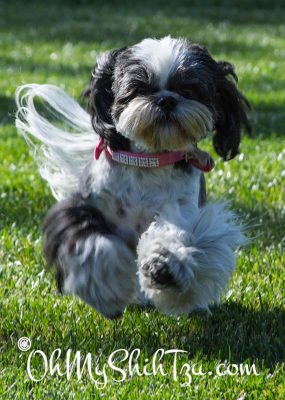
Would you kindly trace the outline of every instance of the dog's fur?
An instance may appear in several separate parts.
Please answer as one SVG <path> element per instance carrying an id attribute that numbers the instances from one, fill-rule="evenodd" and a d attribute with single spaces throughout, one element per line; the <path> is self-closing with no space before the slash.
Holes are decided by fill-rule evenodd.
<path id="1" fill-rule="evenodd" d="M 116 163 L 103 152 L 97 161 L 92 154 L 98 142 L 90 127 L 101 137 L 104 145 L 116 150 L 134 151 L 138 153 L 160 153 L 173 150 L 188 150 L 212 131 L 214 147 L 219 155 L 228 160 L 236 156 L 240 141 L 241 125 L 249 126 L 245 112 L 249 107 L 247 100 L 236 88 L 234 68 L 229 62 L 216 62 L 203 46 L 189 44 L 186 40 L 167 37 L 161 40 L 147 39 L 135 46 L 126 47 L 99 55 L 88 86 L 85 92 L 91 114 L 91 124 L 87 113 L 60 89 L 47 85 L 26 85 L 17 91 L 18 112 L 17 126 L 29 142 L 38 151 L 30 137 L 37 137 L 45 146 L 35 155 L 41 164 L 41 174 L 49 183 L 58 202 L 50 212 L 44 224 L 45 246 L 44 250 L 48 265 L 56 264 L 58 289 L 62 292 L 69 292 L 79 296 L 107 318 L 112 319 L 120 317 L 129 303 L 136 302 L 143 304 L 150 300 L 163 314 L 187 313 L 198 307 L 207 308 L 212 301 L 218 301 L 221 291 L 225 289 L 234 267 L 234 250 L 245 241 L 241 229 L 237 224 L 235 216 L 227 209 L 227 203 L 206 204 L 205 180 L 203 174 L 184 160 L 159 169 L 142 169 Z M 38 95 L 73 129 L 69 133 L 52 124 L 37 113 L 33 100 Z M 22 90 L 26 91 L 20 103 Z"/>

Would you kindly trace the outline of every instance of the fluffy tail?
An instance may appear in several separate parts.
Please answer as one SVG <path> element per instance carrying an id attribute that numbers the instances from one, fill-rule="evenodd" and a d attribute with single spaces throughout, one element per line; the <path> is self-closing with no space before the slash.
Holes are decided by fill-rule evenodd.
<path id="1" fill-rule="evenodd" d="M 39 167 L 39 171 L 42 177 L 47 181 L 51 188 L 53 195 L 57 200 L 61 200 L 65 198 L 77 188 L 79 178 L 83 170 L 93 153 L 98 143 L 99 139 L 92 128 L 90 116 L 77 102 L 66 94 L 63 90 L 56 86 L 46 84 L 42 85 L 34 84 L 20 86 L 16 91 L 16 99 L 18 110 L 16 116 L 16 126 L 21 134 L 22 134 L 33 151 L 33 155 Z M 52 122 L 40 114 L 36 109 L 34 99 L 36 98 L 40 99 L 49 116 L 52 117 Z"/>

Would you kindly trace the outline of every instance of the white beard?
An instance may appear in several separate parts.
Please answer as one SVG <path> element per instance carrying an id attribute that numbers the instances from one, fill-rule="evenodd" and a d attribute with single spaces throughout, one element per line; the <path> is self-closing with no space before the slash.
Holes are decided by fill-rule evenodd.
<path id="1" fill-rule="evenodd" d="M 207 107 L 194 100 L 184 100 L 177 105 L 174 115 L 169 123 L 156 124 L 156 120 L 159 119 L 159 111 L 156 106 L 145 97 L 135 97 L 122 112 L 116 125 L 117 131 L 143 148 L 147 150 L 166 150 L 171 151 L 188 149 L 191 144 L 199 142 L 203 138 L 205 138 L 208 132 L 212 130 L 213 126 L 213 119 L 212 114 Z"/>

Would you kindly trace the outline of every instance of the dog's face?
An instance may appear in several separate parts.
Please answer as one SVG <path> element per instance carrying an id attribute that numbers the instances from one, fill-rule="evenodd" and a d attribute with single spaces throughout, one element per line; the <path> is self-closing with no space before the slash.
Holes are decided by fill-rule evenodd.
<path id="1" fill-rule="evenodd" d="M 114 69 L 113 82 L 114 103 L 111 108 L 112 115 L 117 131 L 123 135 L 148 150 L 182 150 L 197 142 L 207 135 L 213 128 L 215 110 L 212 106 L 213 80 L 212 75 L 207 68 L 200 64 L 197 56 L 185 41 L 176 41 L 166 38 L 161 41 L 148 39 L 122 53 Z"/>
<path id="2" fill-rule="evenodd" d="M 98 58 L 89 85 L 84 94 L 89 96 L 89 106 L 91 110 L 94 130 L 102 137 L 103 141 L 114 149 L 128 150 L 131 143 L 147 151 L 185 150 L 202 139 L 210 132 L 215 130 L 214 143 L 217 152 L 227 160 L 237 155 L 240 138 L 241 124 L 247 124 L 245 110 L 248 106 L 246 99 L 237 89 L 233 81 L 227 79 L 228 74 L 237 80 L 232 65 L 226 62 L 215 62 L 206 49 L 197 45 L 191 45 L 186 40 L 166 38 L 160 40 L 146 39 L 137 45 L 101 54 Z"/>

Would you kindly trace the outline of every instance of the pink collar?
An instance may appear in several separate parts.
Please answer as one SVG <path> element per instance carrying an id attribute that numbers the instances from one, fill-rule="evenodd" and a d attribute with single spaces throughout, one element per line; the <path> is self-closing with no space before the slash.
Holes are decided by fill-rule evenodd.
<path id="1" fill-rule="evenodd" d="M 144 154 L 132 153 L 124 151 L 120 151 L 114 152 L 109 147 L 105 148 L 102 140 L 100 137 L 99 143 L 95 150 L 95 160 L 98 160 L 103 150 L 105 150 L 106 155 L 111 159 L 119 163 L 131 166 L 143 168 L 157 168 L 167 166 L 175 163 L 179 161 L 184 160 L 192 165 L 196 168 L 204 172 L 208 172 L 212 169 L 209 160 L 206 165 L 202 165 L 197 158 L 193 156 L 190 152 L 182 151 L 171 151 L 166 153 L 160 154 Z"/>

